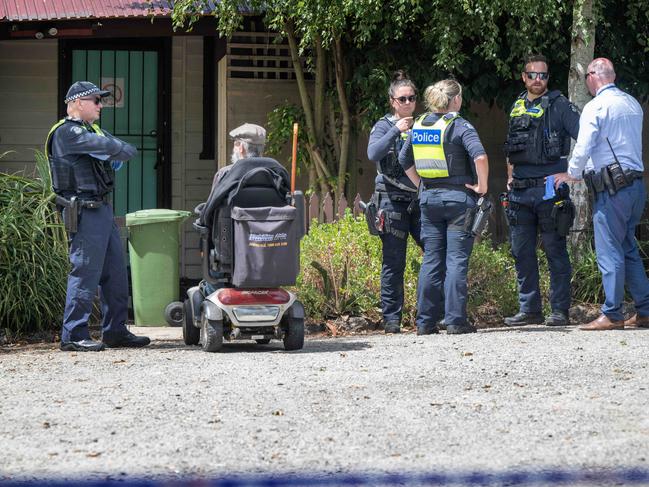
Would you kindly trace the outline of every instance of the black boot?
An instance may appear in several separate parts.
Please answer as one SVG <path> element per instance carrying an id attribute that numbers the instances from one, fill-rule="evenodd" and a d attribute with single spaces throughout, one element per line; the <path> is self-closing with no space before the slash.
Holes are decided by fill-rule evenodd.
<path id="1" fill-rule="evenodd" d="M 544 318 L 542 313 L 532 313 L 520 312 L 513 316 L 505 318 L 504 321 L 506 326 L 521 326 L 535 324 L 540 324 L 544 323 Z"/>
<path id="2" fill-rule="evenodd" d="M 400 322 L 395 320 L 393 320 L 385 322 L 384 328 L 384 332 L 387 334 L 396 334 L 400 333 Z"/>
<path id="3" fill-rule="evenodd" d="M 78 341 L 62 341 L 60 344 L 60 350 L 63 351 L 90 352 L 96 352 L 104 350 L 105 346 L 104 343 L 98 342 L 91 339 L 86 339 Z"/>
<path id="4" fill-rule="evenodd" d="M 567 326 L 570 324 L 568 312 L 565 311 L 553 310 L 549 316 L 545 320 L 545 326 Z"/>
<path id="5" fill-rule="evenodd" d="M 473 326 L 469 324 L 465 324 L 463 325 L 447 325 L 446 330 L 448 334 L 461 334 L 476 333 L 477 329 Z"/>
<path id="6" fill-rule="evenodd" d="M 150 344 L 150 340 L 148 337 L 138 336 L 135 335 L 129 331 L 117 334 L 108 332 L 103 333 L 102 342 L 109 348 L 124 348 L 128 347 L 133 348 L 138 348 L 146 346 Z"/>

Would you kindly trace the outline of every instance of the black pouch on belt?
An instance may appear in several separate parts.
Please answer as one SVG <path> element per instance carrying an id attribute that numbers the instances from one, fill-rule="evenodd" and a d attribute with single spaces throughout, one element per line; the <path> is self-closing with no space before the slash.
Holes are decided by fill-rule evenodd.
<path id="1" fill-rule="evenodd" d="M 604 170 L 608 173 L 609 179 L 609 183 L 613 186 L 614 191 L 613 195 L 625 187 L 629 186 L 630 183 L 621 166 L 617 161 L 613 163 L 606 166 Z"/>
<path id="2" fill-rule="evenodd" d="M 378 230 L 376 225 L 379 214 L 378 203 L 378 193 L 373 193 L 369 201 L 365 206 L 364 212 L 368 230 L 371 235 L 378 236 L 381 232 Z"/>
<path id="3" fill-rule="evenodd" d="M 487 198 L 483 196 L 479 198 L 478 203 L 477 201 L 476 211 L 470 231 L 472 235 L 475 236 L 482 234 L 488 222 L 490 214 L 492 209 L 492 205 L 491 201 Z"/>
<path id="4" fill-rule="evenodd" d="M 76 196 L 71 197 L 69 201 L 57 195 L 55 202 L 62 207 L 62 216 L 65 230 L 70 234 L 77 233 L 78 229 L 79 203 Z"/>
<path id="5" fill-rule="evenodd" d="M 556 230 L 557 234 L 565 238 L 569 233 L 575 218 L 575 206 L 570 199 L 558 201 L 554 204 L 551 214 L 551 216 L 556 226 Z"/>

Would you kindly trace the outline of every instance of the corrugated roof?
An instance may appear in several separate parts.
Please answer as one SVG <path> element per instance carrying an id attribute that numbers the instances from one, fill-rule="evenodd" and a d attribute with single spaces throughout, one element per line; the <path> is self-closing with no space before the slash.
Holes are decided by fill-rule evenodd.
<path id="1" fill-rule="evenodd" d="M 156 16 L 170 16 L 174 0 L 25 0 L 0 0 L 0 19 L 7 21 L 25 21 L 114 18 L 137 17 L 145 17 L 152 14 Z M 209 12 L 213 11 L 215 0 L 207 2 Z"/>

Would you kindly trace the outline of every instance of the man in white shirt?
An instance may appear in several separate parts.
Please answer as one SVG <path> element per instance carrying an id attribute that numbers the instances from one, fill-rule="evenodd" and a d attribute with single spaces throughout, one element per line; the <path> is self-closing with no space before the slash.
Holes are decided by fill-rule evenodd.
<path id="1" fill-rule="evenodd" d="M 555 174 L 555 185 L 585 178 L 593 203 L 593 218 L 597 261 L 602 277 L 605 297 L 601 317 L 579 328 L 583 330 L 612 330 L 627 327 L 649 327 L 649 284 L 635 239 L 635 229 L 642 215 L 646 199 L 646 192 L 643 181 L 642 140 L 643 112 L 637 100 L 617 87 L 614 82 L 616 77 L 612 61 L 600 57 L 589 64 L 585 78 L 589 91 L 594 97 L 584 108 L 580 118 L 579 135 L 566 173 Z M 636 315 L 625 322 L 622 311 L 625 283 L 635 303 Z"/>

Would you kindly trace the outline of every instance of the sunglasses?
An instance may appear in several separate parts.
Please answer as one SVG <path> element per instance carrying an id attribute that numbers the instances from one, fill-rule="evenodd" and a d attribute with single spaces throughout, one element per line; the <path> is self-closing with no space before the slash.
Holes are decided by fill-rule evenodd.
<path id="1" fill-rule="evenodd" d="M 79 98 L 79 100 L 92 101 L 93 101 L 95 105 L 98 105 L 103 102 L 101 97 L 95 97 L 93 98 Z"/>
<path id="2" fill-rule="evenodd" d="M 584 80 L 587 80 L 590 75 L 596 74 L 596 72 L 586 72 L 584 75 Z"/>
<path id="3" fill-rule="evenodd" d="M 416 95 L 412 95 L 407 97 L 405 96 L 396 97 L 395 99 L 393 96 L 393 100 L 395 100 L 402 104 L 406 103 L 406 101 L 413 103 L 416 101 Z"/>
<path id="4" fill-rule="evenodd" d="M 528 79 L 532 80 L 536 80 L 538 76 L 539 80 L 547 80 L 548 78 L 548 72 L 525 72 L 526 75 Z"/>

